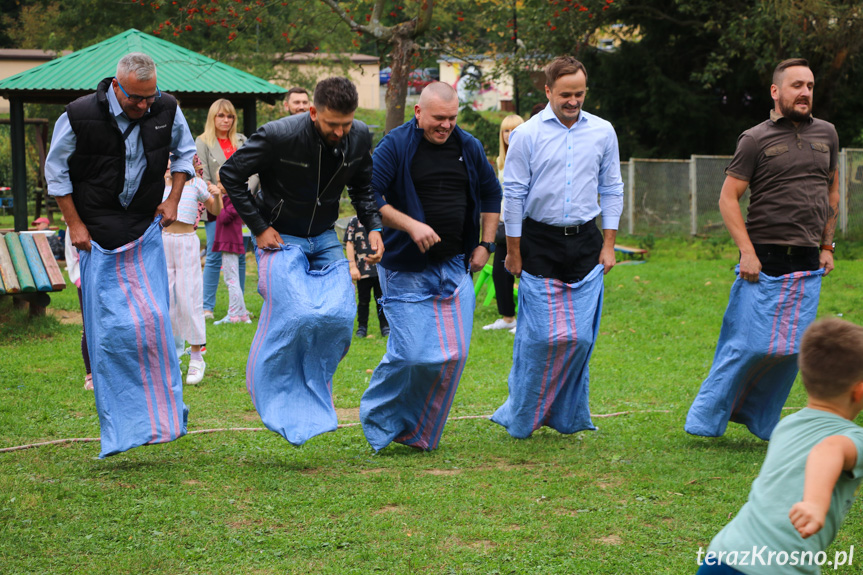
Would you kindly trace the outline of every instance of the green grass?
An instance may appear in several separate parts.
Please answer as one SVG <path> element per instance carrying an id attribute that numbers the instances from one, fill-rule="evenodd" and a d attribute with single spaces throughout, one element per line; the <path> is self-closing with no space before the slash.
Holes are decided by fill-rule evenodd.
<path id="1" fill-rule="evenodd" d="M 648 264 L 619 266 L 608 275 L 601 331 L 591 365 L 591 409 L 596 415 L 625 411 L 630 415 L 594 419 L 600 430 L 567 436 L 543 429 L 526 440 L 512 440 L 501 427 L 481 419 L 450 420 L 438 450 L 424 454 L 396 444 L 375 455 L 356 426 L 317 437 L 298 449 L 270 432 L 238 432 L 188 436 L 169 444 L 141 448 L 99 461 L 97 443 L 75 443 L 0 454 L 0 564 L 4 573 L 505 573 L 694 574 L 696 554 L 744 503 L 767 446 L 734 423 L 720 439 L 695 438 L 682 431 L 686 412 L 708 370 L 733 277 L 734 253 L 728 246 L 657 239 Z M 80 326 L 59 324 L 53 316 L 31 320 L 0 297 L 0 447 L 71 437 L 99 437 L 93 395 L 84 391 L 79 345 Z M 223 427 L 262 427 L 244 387 L 244 368 L 255 325 L 208 326 L 207 376 L 201 385 L 183 390 L 190 409 L 189 430 Z M 480 328 L 497 317 L 494 306 L 477 308 L 470 356 L 450 417 L 489 414 L 506 399 L 513 336 Z M 334 399 L 342 422 L 356 421 L 356 408 L 386 345 L 379 336 L 355 341 L 334 378 Z M 823 284 L 820 312 L 863 323 L 859 299 L 863 262 L 843 260 Z M 846 550 L 863 536 L 863 515 L 858 504 L 852 510 L 833 548 Z M 53 295 L 52 309 L 77 310 L 73 289 Z M 255 268 L 250 264 L 246 301 L 257 315 L 262 301 L 253 290 Z M 803 406 L 806 397 L 797 383 L 786 405 Z M 224 313 L 228 299 L 220 288 L 217 309 Z M 379 333 L 372 318 L 369 332 Z"/>

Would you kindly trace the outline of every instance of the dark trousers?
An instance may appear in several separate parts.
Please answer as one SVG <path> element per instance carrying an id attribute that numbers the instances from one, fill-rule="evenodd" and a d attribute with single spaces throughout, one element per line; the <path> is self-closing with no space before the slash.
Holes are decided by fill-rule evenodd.
<path id="1" fill-rule="evenodd" d="M 777 277 L 799 271 L 813 271 L 820 268 L 820 249 L 816 247 L 783 246 L 770 244 L 753 244 L 756 254 L 762 265 L 762 272 L 769 276 Z"/>
<path id="2" fill-rule="evenodd" d="M 381 288 L 378 276 L 357 279 L 358 307 L 357 305 L 358 327 L 367 327 L 368 323 L 371 293 L 374 292 L 379 323 L 381 328 L 387 327 L 388 323 L 381 306 L 377 301 L 381 296 Z"/>
<path id="3" fill-rule="evenodd" d="M 515 277 L 505 269 L 505 260 L 507 253 L 507 248 L 504 237 L 504 242 L 496 242 L 496 249 L 493 255 L 493 268 L 492 277 L 496 295 L 497 308 L 500 315 L 506 317 L 515 317 L 515 302 L 513 296 L 514 283 Z"/>
<path id="4" fill-rule="evenodd" d="M 523 221 L 521 243 L 522 269 L 537 277 L 557 279 L 567 283 L 579 282 L 599 264 L 599 257 L 603 244 L 603 237 L 594 220 L 577 227 L 562 228 L 545 224 L 528 218 Z"/>

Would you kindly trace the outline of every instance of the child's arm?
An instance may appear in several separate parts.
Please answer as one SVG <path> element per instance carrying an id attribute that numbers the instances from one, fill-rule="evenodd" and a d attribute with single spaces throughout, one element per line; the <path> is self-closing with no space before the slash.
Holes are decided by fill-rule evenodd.
<path id="1" fill-rule="evenodd" d="M 345 245 L 346 258 L 349 262 L 351 278 L 355 281 L 360 279 L 360 273 L 357 266 L 355 255 L 355 251 L 353 241 L 347 241 Z"/>
<path id="2" fill-rule="evenodd" d="M 804 539 L 816 534 L 823 526 L 830 504 L 833 490 L 841 472 L 854 469 L 857 459 L 857 447 L 850 438 L 840 435 L 835 435 L 826 438 L 813 448 L 808 456 L 806 466 L 803 500 L 793 505 L 789 513 L 791 522 Z"/>

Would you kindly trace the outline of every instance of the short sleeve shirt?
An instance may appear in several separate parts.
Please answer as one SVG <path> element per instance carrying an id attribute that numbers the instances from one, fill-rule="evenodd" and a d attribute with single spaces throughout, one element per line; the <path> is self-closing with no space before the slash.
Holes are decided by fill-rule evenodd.
<path id="1" fill-rule="evenodd" d="M 751 242 L 783 245 L 812 247 L 819 246 L 828 217 L 829 204 L 828 197 L 830 180 L 837 167 L 839 146 L 837 133 L 833 125 L 828 122 L 813 118 L 795 125 L 789 120 L 771 111 L 771 119 L 746 131 L 739 137 L 735 154 L 725 174 L 749 183 L 751 194 L 746 226 Z"/>
<path id="2" fill-rule="evenodd" d="M 349 222 L 346 228 L 344 238 L 344 243 L 351 242 L 354 247 L 356 264 L 359 271 L 361 279 L 372 277 L 377 277 L 377 266 L 367 263 L 366 258 L 375 251 L 370 247 L 365 229 L 355 215 Z"/>
<path id="3" fill-rule="evenodd" d="M 819 410 L 806 408 L 782 419 L 772 433 L 766 457 L 758 476 L 753 483 L 748 500 L 735 517 L 711 542 L 709 551 L 725 552 L 725 563 L 746 574 L 816 574 L 822 572 L 819 566 L 798 559 L 798 565 L 792 565 L 790 557 L 785 567 L 777 567 L 777 563 L 765 565 L 770 551 L 790 554 L 796 551 L 799 559 L 801 551 L 812 551 L 813 555 L 830 545 L 855 499 L 856 492 L 863 478 L 863 428 L 835 414 Z M 846 436 L 854 442 L 858 453 L 856 467 L 841 474 L 833 491 L 830 507 L 824 526 L 818 533 L 804 540 L 792 525 L 788 516 L 791 507 L 802 499 L 807 458 L 812 449 L 823 440 L 834 435 Z M 760 552 L 753 555 L 753 549 Z"/>
<path id="4" fill-rule="evenodd" d="M 199 203 L 203 203 L 212 197 L 208 191 L 202 178 L 196 177 L 186 181 L 178 204 L 177 221 L 184 223 L 196 225 L 200 214 L 199 207 Z M 163 194 L 163 202 L 168 196 L 172 188 L 170 185 L 166 185 Z"/>

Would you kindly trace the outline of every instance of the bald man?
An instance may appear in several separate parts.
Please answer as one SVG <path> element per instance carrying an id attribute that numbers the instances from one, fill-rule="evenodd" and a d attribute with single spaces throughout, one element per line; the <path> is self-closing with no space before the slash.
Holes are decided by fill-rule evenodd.
<path id="1" fill-rule="evenodd" d="M 385 251 L 379 269 L 384 309 L 390 322 L 391 332 L 386 355 L 376 370 L 361 403 L 360 414 L 367 440 L 378 451 L 393 441 L 430 451 L 437 446 L 468 352 L 475 296 L 468 271 L 481 271 L 494 250 L 501 195 L 499 183 L 479 141 L 456 125 L 459 103 L 455 89 L 437 81 L 424 89 L 415 108 L 415 118 L 390 132 L 376 148 L 373 159 L 372 187 L 382 216 Z"/>

